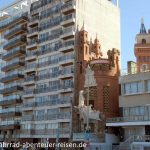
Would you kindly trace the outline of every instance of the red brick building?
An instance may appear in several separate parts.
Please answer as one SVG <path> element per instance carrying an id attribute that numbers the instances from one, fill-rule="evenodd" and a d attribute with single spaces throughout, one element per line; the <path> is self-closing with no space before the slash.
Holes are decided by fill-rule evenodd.
<path id="1" fill-rule="evenodd" d="M 85 70 L 87 67 L 87 65 L 89 65 L 92 71 L 93 71 L 97 86 L 90 86 L 90 95 L 89 102 L 92 106 L 93 109 L 99 111 L 103 114 L 104 114 L 106 118 L 118 116 L 119 112 L 119 108 L 118 104 L 119 98 L 119 87 L 118 83 L 119 69 L 119 51 L 116 49 L 108 50 L 107 54 L 107 58 L 103 58 L 100 41 L 96 38 L 93 43 L 91 40 L 90 42 L 88 36 L 88 32 L 83 29 L 79 32 L 78 43 L 78 45 L 77 50 L 78 48 L 77 61 L 77 70 L 76 74 L 77 76 L 76 80 L 78 81 L 76 85 L 77 89 L 76 94 L 76 105 L 78 105 L 79 94 L 79 91 L 84 90 L 85 92 L 85 101 L 87 98 L 87 94 L 86 89 L 88 89 L 84 86 L 85 82 Z M 79 128 L 77 129 L 76 127 L 76 130 L 80 130 Z M 103 129 L 103 134 L 104 132 L 104 127 Z M 92 123 L 91 126 L 93 126 Z M 95 128 L 94 126 L 93 129 Z"/>

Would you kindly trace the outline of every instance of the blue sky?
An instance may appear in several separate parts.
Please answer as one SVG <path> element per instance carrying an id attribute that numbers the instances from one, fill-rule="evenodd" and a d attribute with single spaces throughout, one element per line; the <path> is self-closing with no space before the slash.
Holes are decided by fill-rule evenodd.
<path id="1" fill-rule="evenodd" d="M 135 37 L 138 32 L 139 34 L 140 26 L 141 19 L 143 16 L 146 28 L 146 29 L 150 29 L 150 0 L 118 0 L 120 1 L 121 17 L 121 43 L 122 59 L 122 69 L 125 69 L 126 67 L 126 62 L 129 60 L 135 60 L 134 53 L 134 49 Z M 5 5 L 14 1 L 15 0 L 0 0 L 0 8 Z"/>

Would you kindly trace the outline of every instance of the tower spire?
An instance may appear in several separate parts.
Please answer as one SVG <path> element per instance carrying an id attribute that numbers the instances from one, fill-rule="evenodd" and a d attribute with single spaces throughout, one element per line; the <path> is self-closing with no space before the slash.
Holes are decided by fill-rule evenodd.
<path id="1" fill-rule="evenodd" d="M 146 34 L 147 33 L 146 30 L 144 23 L 144 20 L 142 16 L 141 23 L 140 34 Z"/>

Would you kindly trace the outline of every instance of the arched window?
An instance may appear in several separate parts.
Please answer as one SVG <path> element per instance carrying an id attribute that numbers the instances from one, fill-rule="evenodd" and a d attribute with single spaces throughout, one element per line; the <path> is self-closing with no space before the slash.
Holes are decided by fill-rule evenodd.
<path id="1" fill-rule="evenodd" d="M 86 45 L 85 49 L 86 47 L 86 56 L 88 53 L 88 47 Z"/>
<path id="2" fill-rule="evenodd" d="M 148 65 L 147 64 L 143 64 L 141 67 L 141 72 L 146 72 L 148 69 Z"/>
<path id="3" fill-rule="evenodd" d="M 146 39 L 142 39 L 142 44 L 146 44 Z"/>

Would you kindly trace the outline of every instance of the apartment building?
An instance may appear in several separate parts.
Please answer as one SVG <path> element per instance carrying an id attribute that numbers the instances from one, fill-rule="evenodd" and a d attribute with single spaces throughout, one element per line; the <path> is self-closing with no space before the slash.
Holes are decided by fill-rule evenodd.
<path id="1" fill-rule="evenodd" d="M 1 140 L 5 141 L 9 141 L 48 142 L 46 141 L 55 142 L 57 138 L 61 141 L 68 141 L 72 136 L 73 122 L 72 115 L 73 105 L 78 99 L 75 93 L 79 92 L 76 85 L 78 76 L 76 73 L 77 64 L 78 37 L 79 32 L 84 26 L 88 32 L 90 37 L 94 39 L 97 36 L 101 40 L 101 44 L 104 49 L 103 52 L 104 56 L 107 55 L 107 50 L 114 48 L 120 49 L 120 21 L 119 8 L 109 0 L 95 0 L 91 1 L 87 0 L 40 0 L 35 2 L 28 0 L 17 0 L 16 2 L 1 10 L 0 33 L 4 36 L 5 42 L 3 48 L 3 54 L 2 59 L 5 64 L 1 69 L 4 73 L 4 75 L 0 80 L 4 85 L 3 89 L 0 92 L 3 96 L 0 103 L 2 107 L 0 112 L 1 120 L 0 131 L 1 129 Z"/>
<path id="2" fill-rule="evenodd" d="M 135 48 L 134 50 L 136 58 L 136 62 L 132 61 L 128 62 L 128 68 L 125 75 L 125 72 L 123 72 L 122 76 L 119 77 L 119 83 L 121 86 L 121 94 L 119 98 L 120 116 L 120 117 L 107 119 L 107 124 L 105 125 L 109 128 L 110 127 L 118 128 L 120 132 L 118 136 L 120 137 L 121 144 L 115 148 L 113 149 L 118 150 L 128 150 L 132 149 L 133 150 L 146 149 L 146 150 L 150 148 L 150 104 L 149 100 L 150 82 L 149 60 L 149 54 L 150 50 L 149 43 L 149 32 L 146 31 L 143 21 L 142 20 L 140 32 L 136 37 L 137 39 L 137 43 L 135 44 Z"/>

